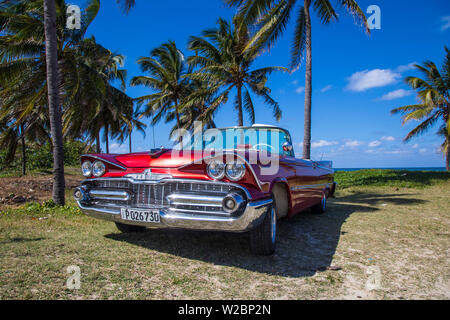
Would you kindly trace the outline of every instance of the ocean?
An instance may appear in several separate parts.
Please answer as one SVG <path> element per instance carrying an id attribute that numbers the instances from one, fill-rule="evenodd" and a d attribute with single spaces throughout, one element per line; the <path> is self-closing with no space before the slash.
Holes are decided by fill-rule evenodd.
<path id="1" fill-rule="evenodd" d="M 416 171 L 446 171 L 446 167 L 397 167 L 395 168 L 334 168 L 335 171 L 354 171 L 368 169 L 373 169 L 392 170 L 397 170 Z"/>

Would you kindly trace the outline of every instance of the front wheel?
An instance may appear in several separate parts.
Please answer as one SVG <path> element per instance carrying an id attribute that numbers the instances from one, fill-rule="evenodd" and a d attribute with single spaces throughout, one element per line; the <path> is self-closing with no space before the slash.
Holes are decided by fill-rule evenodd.
<path id="1" fill-rule="evenodd" d="M 117 222 L 115 222 L 117 228 L 123 233 L 132 233 L 143 232 L 147 229 L 145 227 L 141 226 L 130 225 Z"/>
<path id="2" fill-rule="evenodd" d="M 260 255 L 269 255 L 273 254 L 275 250 L 276 238 L 276 232 L 277 216 L 273 204 L 267 206 L 267 211 L 264 219 L 262 223 L 252 230 L 250 232 L 250 247 L 253 254 Z"/>

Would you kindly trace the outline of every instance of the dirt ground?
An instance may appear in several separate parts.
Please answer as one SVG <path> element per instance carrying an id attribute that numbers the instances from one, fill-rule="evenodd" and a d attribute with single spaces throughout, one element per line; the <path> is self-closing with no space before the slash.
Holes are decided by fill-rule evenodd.
<path id="1" fill-rule="evenodd" d="M 10 177 L 0 178 L 0 209 L 10 207 L 17 207 L 27 202 L 42 202 L 51 199 L 53 181 L 51 176 L 45 173 L 41 174 L 36 174 L 19 177 Z M 71 168 L 67 168 L 65 182 L 68 192 L 80 184 L 83 177 L 78 173 L 79 169 Z"/>

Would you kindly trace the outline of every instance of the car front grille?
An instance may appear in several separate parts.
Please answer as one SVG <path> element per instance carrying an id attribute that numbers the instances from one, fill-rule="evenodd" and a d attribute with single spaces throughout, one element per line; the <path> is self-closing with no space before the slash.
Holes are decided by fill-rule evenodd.
<path id="1" fill-rule="evenodd" d="M 140 181 L 135 183 L 129 179 L 108 178 L 110 179 L 97 179 L 90 181 L 86 181 L 84 185 L 88 190 L 105 191 L 126 191 L 129 195 L 129 199 L 116 199 L 97 197 L 90 200 L 98 207 L 124 207 L 143 208 L 166 209 L 178 212 L 189 213 L 198 213 L 222 215 L 231 215 L 224 211 L 220 200 L 237 187 L 221 183 L 213 183 L 166 181 L 147 183 Z M 210 201 L 205 204 L 205 199 Z M 197 203 L 195 199 L 200 199 Z M 170 200 L 173 198 L 177 200 Z"/>

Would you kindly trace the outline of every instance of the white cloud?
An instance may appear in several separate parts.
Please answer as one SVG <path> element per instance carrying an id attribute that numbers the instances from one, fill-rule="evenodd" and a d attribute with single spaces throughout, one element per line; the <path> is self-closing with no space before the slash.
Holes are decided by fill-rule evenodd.
<path id="1" fill-rule="evenodd" d="M 402 154 L 406 152 L 407 151 L 401 150 L 394 150 L 392 151 L 385 151 L 386 154 L 393 154 L 391 155 Z"/>
<path id="2" fill-rule="evenodd" d="M 381 100 L 392 100 L 400 98 L 411 95 L 413 92 L 410 90 L 399 89 L 390 92 L 386 94 L 381 97 Z"/>
<path id="3" fill-rule="evenodd" d="M 363 144 L 361 141 L 353 140 L 349 140 L 345 141 L 345 142 L 343 146 L 345 147 L 349 147 L 352 148 L 360 146 Z"/>
<path id="4" fill-rule="evenodd" d="M 441 22 L 444 24 L 441 26 L 441 31 L 444 31 L 450 28 L 450 16 L 444 16 L 441 18 Z"/>
<path id="5" fill-rule="evenodd" d="M 396 68 L 395 71 L 399 72 L 403 72 L 415 69 L 415 64 L 417 64 L 417 62 L 414 62 L 410 63 L 406 65 L 401 65 Z"/>
<path id="6" fill-rule="evenodd" d="M 377 147 L 381 145 L 382 143 L 380 141 L 376 140 L 371 142 L 367 145 L 370 147 Z"/>
<path id="7" fill-rule="evenodd" d="M 110 145 L 109 148 L 110 153 L 124 153 L 128 152 L 127 146 L 126 144 L 120 145 L 118 143 L 114 143 Z"/>
<path id="8" fill-rule="evenodd" d="M 328 86 L 323 87 L 320 91 L 323 93 L 331 89 L 333 87 L 330 85 L 326 85 Z"/>
<path id="9" fill-rule="evenodd" d="M 426 153 L 427 151 L 427 149 L 426 148 L 423 148 L 419 149 L 419 152 L 422 153 Z"/>
<path id="10" fill-rule="evenodd" d="M 312 142 L 311 147 L 312 145 L 312 149 L 313 148 L 323 147 L 336 145 L 339 143 L 336 141 L 332 141 L 320 140 L 318 141 Z"/>
<path id="11" fill-rule="evenodd" d="M 291 85 L 297 85 L 299 81 L 297 80 L 293 80 L 291 83 Z"/>
<path id="12" fill-rule="evenodd" d="M 361 92 L 372 88 L 381 87 L 394 83 L 400 78 L 400 74 L 389 69 L 375 69 L 371 70 L 366 70 L 355 73 L 347 79 L 348 81 L 347 89 L 352 91 Z"/>
<path id="13" fill-rule="evenodd" d="M 296 93 L 300 94 L 304 92 L 305 89 L 304 86 L 302 86 L 298 87 L 295 91 L 296 91 Z"/>
<path id="14" fill-rule="evenodd" d="M 418 148 L 419 146 L 419 144 L 415 144 L 411 147 L 414 149 Z"/>
<path id="15" fill-rule="evenodd" d="M 380 138 L 382 139 L 380 140 L 387 141 L 395 141 L 395 138 L 392 136 L 384 136 Z"/>

